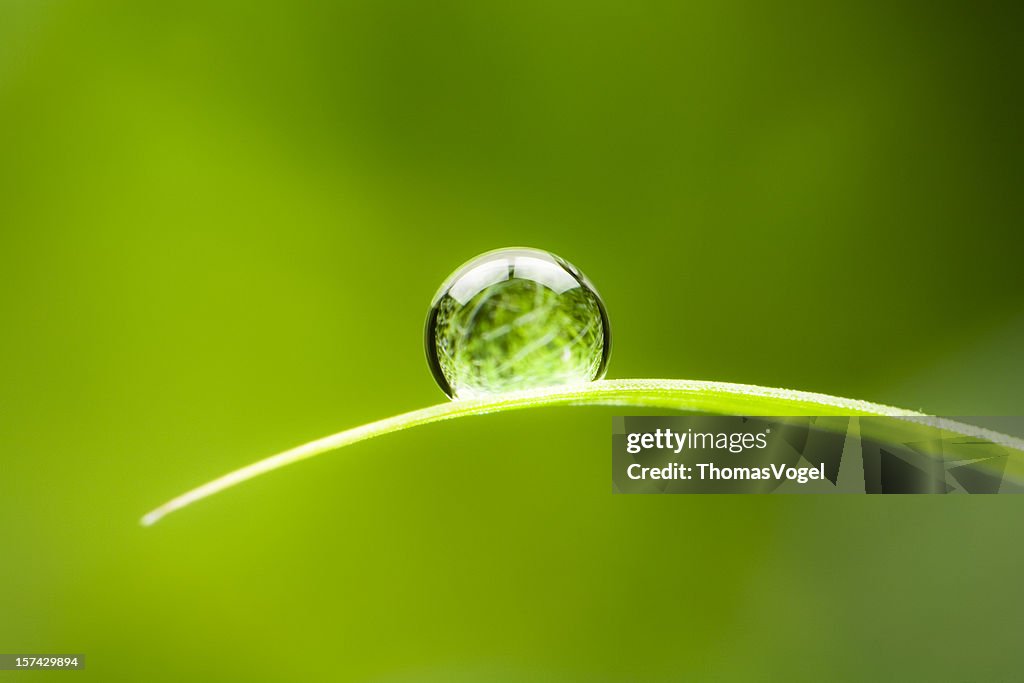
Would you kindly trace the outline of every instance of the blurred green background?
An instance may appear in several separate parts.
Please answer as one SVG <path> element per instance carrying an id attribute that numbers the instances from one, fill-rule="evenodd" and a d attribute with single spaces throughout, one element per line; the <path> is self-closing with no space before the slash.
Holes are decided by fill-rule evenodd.
<path id="1" fill-rule="evenodd" d="M 432 293 L 453 268 L 481 251 L 514 244 L 547 248 L 577 264 L 604 294 L 616 338 L 609 376 L 715 379 L 821 391 L 945 414 L 1020 414 L 1023 367 L 1021 3 L 883 2 L 534 2 L 159 3 L 2 0 L 0 25 L 0 652 L 85 652 L 85 672 L 0 673 L 0 678 L 114 681 L 343 681 L 1006 680 L 1019 678 L 1023 499 L 1000 497 L 611 496 L 609 408 L 557 409 L 466 419 L 384 438 L 259 479 L 143 530 L 140 514 L 203 480 L 310 438 L 443 400 L 423 361 L 422 327 Z"/>

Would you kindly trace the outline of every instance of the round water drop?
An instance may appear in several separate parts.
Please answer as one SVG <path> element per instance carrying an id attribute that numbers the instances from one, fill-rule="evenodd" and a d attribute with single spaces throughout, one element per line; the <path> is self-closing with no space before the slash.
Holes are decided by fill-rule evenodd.
<path id="1" fill-rule="evenodd" d="M 452 398 L 472 398 L 525 389 L 590 381 L 604 377 L 611 349 L 610 327 L 604 304 L 593 286 L 577 268 L 550 252 L 527 248 L 509 248 L 484 253 L 461 266 L 446 280 L 434 298 L 426 323 L 425 344 L 430 369 L 441 388 Z"/>

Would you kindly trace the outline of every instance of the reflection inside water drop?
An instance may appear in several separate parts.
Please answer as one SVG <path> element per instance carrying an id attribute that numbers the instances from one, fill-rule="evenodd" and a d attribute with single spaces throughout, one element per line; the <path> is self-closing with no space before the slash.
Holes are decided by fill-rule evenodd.
<path id="1" fill-rule="evenodd" d="M 508 248 L 482 254 L 457 269 L 444 283 L 434 298 L 427 321 L 425 339 L 428 361 L 438 385 L 452 398 L 473 398 L 524 389 L 577 383 L 602 378 L 610 355 L 610 330 L 604 305 L 594 288 L 578 269 L 556 255 L 538 249 Z"/>

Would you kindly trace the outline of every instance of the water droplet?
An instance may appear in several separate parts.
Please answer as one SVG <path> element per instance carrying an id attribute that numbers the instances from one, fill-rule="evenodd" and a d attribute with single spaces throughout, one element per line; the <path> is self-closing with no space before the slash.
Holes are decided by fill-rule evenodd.
<path id="1" fill-rule="evenodd" d="M 525 389 L 590 381 L 604 377 L 610 353 L 610 329 L 605 306 L 594 288 L 579 270 L 553 253 L 529 248 L 509 248 L 484 253 L 461 266 L 444 282 L 433 301 L 426 324 L 425 342 L 428 361 L 437 383 L 451 398 L 471 398 Z"/>

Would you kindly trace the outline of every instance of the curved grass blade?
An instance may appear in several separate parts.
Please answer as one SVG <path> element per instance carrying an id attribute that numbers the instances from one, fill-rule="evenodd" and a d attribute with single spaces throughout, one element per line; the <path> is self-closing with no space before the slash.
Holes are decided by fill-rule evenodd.
<path id="1" fill-rule="evenodd" d="M 169 514 L 253 478 L 299 461 L 369 439 L 418 426 L 456 418 L 534 407 L 574 405 L 616 405 L 700 413 L 731 414 L 754 416 L 892 416 L 905 418 L 909 424 L 921 423 L 979 439 L 983 439 L 1024 452 L 1024 441 L 970 425 L 929 417 L 922 413 L 879 404 L 814 393 L 749 385 L 689 380 L 632 379 L 596 381 L 584 384 L 514 392 L 491 398 L 453 401 L 410 412 L 353 428 L 313 441 L 266 458 L 226 474 L 174 498 L 143 516 L 140 523 L 150 526 Z"/>

